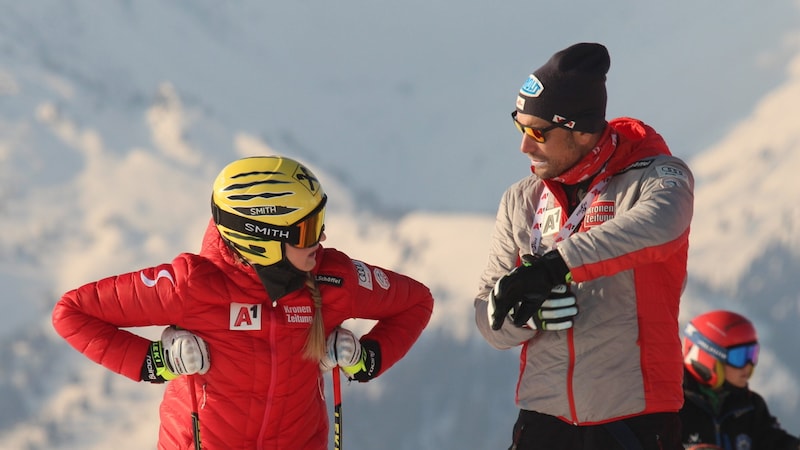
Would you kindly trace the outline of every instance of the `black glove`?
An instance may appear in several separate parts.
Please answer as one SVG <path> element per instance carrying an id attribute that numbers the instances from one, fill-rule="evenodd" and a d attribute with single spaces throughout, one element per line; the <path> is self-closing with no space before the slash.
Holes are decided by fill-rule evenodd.
<path id="1" fill-rule="evenodd" d="M 513 308 L 517 307 L 514 319 L 514 324 L 521 327 L 530 319 L 537 315 L 542 305 L 556 285 L 567 283 L 570 270 L 557 250 L 553 250 L 537 258 L 527 255 L 523 256 L 523 264 L 499 279 L 492 292 L 490 301 L 494 303 L 495 310 L 492 316 L 492 329 L 499 330 L 504 322 L 505 318 Z"/>
<path id="2" fill-rule="evenodd" d="M 570 329 L 574 324 L 574 318 L 578 313 L 576 298 L 569 288 L 567 284 L 560 284 L 555 286 L 542 304 L 538 310 L 528 311 L 528 308 L 533 308 L 537 302 L 528 302 L 523 299 L 514 306 L 508 315 L 516 324 L 518 316 L 525 317 L 530 317 L 524 325 L 532 329 L 548 331 L 556 331 Z"/>

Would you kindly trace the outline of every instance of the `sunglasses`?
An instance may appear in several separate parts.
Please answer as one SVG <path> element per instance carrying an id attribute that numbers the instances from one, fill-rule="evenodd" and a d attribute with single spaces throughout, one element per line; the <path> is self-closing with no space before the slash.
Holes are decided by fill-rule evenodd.
<path id="1" fill-rule="evenodd" d="M 522 124 L 516 118 L 517 112 L 515 109 L 511 114 L 514 124 L 519 132 L 528 136 L 534 140 L 539 143 L 545 143 L 546 140 L 544 134 L 556 128 L 560 127 L 565 128 L 562 124 L 553 124 L 549 126 L 541 128 L 527 126 Z"/>
<path id="2" fill-rule="evenodd" d="M 738 346 L 727 348 L 726 364 L 727 364 L 735 368 L 743 368 L 748 364 L 756 365 L 758 359 L 759 347 L 759 343 L 751 343 Z"/>

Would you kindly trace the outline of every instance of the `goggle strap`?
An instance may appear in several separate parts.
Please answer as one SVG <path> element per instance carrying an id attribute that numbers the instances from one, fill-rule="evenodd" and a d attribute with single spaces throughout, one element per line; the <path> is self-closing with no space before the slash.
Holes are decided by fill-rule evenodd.
<path id="1" fill-rule="evenodd" d="M 256 220 L 233 214 L 227 211 L 220 209 L 212 200 L 211 204 L 212 214 L 215 223 L 221 226 L 246 235 L 260 238 L 266 241 L 279 241 L 295 245 L 299 244 L 300 238 L 300 229 L 297 225 L 287 226 L 277 226 Z"/>
<path id="2" fill-rule="evenodd" d="M 702 350 L 710 354 L 717 359 L 724 362 L 727 360 L 727 349 L 711 341 L 701 333 L 691 324 L 689 324 L 686 329 L 686 334 L 688 339 Z"/>

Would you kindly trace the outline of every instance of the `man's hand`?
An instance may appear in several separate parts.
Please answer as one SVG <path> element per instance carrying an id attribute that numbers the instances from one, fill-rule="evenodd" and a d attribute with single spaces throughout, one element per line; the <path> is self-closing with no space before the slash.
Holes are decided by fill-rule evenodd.
<path id="1" fill-rule="evenodd" d="M 569 269 L 557 250 L 553 250 L 538 258 L 534 258 L 529 255 L 523 256 L 523 264 L 499 279 L 490 295 L 490 301 L 494 309 L 492 316 L 492 329 L 499 330 L 504 322 L 506 317 L 517 305 L 522 303 L 514 318 L 514 325 L 523 326 L 526 322 L 537 314 L 555 286 L 567 283 Z"/>
<path id="2" fill-rule="evenodd" d="M 533 329 L 549 331 L 556 331 L 570 329 L 574 324 L 573 319 L 578 313 L 576 298 L 565 283 L 554 286 L 546 300 L 542 303 L 538 310 L 534 309 L 538 302 L 530 303 L 524 299 L 510 311 L 509 316 L 516 325 L 525 318 L 530 318 L 523 324 Z"/>

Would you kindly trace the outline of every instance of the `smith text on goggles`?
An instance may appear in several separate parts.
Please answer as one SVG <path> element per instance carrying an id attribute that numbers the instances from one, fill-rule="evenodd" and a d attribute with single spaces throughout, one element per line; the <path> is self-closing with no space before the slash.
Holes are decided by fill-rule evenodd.
<path id="1" fill-rule="evenodd" d="M 324 228 L 325 205 L 328 197 L 324 196 L 319 205 L 308 215 L 294 224 L 286 226 L 273 225 L 248 217 L 236 215 L 221 209 L 212 201 L 212 213 L 216 223 L 231 230 L 268 241 L 281 241 L 299 248 L 308 248 L 318 243 Z"/>

